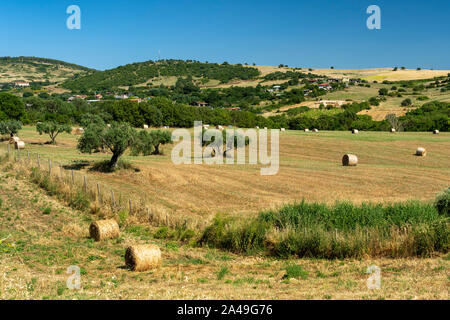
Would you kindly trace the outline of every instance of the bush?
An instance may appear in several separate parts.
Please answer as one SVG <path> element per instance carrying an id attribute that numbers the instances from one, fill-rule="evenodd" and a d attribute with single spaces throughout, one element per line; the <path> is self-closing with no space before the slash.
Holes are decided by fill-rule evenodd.
<path id="1" fill-rule="evenodd" d="M 440 215 L 450 216 L 450 187 L 437 196 L 435 203 L 435 206 Z"/>
<path id="2" fill-rule="evenodd" d="M 212 225 L 206 228 L 199 243 L 240 253 L 248 253 L 262 252 L 279 257 L 288 258 L 292 256 L 333 259 L 338 258 L 359 258 L 367 255 L 372 256 L 404 257 L 415 256 L 430 256 L 435 252 L 447 252 L 449 248 L 450 231 L 448 219 L 442 217 L 433 205 L 419 202 L 410 202 L 385 205 L 368 203 L 357 206 L 351 203 L 339 202 L 331 206 L 319 203 L 309 203 L 303 202 L 285 206 L 280 209 L 263 212 L 255 219 L 238 221 L 218 215 Z"/>
<path id="3" fill-rule="evenodd" d="M 404 100 L 401 102 L 402 107 L 403 106 L 411 106 L 412 104 L 412 100 L 408 98 Z"/>

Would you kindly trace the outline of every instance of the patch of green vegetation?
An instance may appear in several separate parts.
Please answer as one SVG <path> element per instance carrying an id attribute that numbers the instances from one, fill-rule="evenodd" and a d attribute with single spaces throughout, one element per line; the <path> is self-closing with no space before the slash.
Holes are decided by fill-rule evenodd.
<path id="1" fill-rule="evenodd" d="M 198 243 L 237 252 L 250 254 L 264 251 L 275 256 L 286 258 L 291 256 L 325 258 L 357 258 L 367 254 L 377 256 L 381 250 L 384 254 L 392 257 L 429 256 L 436 252 L 448 252 L 450 245 L 450 228 L 448 219 L 439 213 L 432 204 L 416 202 L 397 203 L 388 205 L 365 203 L 359 205 L 343 202 L 330 206 L 318 203 L 308 203 L 304 202 L 284 206 L 279 210 L 263 211 L 257 218 L 241 221 L 218 215 L 210 226 L 205 229 Z M 400 233 L 402 238 L 396 242 Z M 268 233 L 271 237 L 267 238 Z"/>
<path id="2" fill-rule="evenodd" d="M 230 273 L 230 269 L 229 271 L 228 267 L 224 266 L 218 271 L 217 275 L 217 279 L 219 280 L 223 280 L 226 275 Z"/>
<path id="3" fill-rule="evenodd" d="M 283 279 L 289 279 L 293 278 L 296 279 L 300 279 L 304 280 L 308 278 L 309 272 L 303 269 L 303 267 L 295 264 L 288 264 L 285 268 L 286 273 L 285 274 L 283 277 Z"/>

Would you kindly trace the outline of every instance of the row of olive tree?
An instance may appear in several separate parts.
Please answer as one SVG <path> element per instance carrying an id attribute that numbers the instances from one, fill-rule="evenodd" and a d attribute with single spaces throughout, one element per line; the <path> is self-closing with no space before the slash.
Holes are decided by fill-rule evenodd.
<path id="1" fill-rule="evenodd" d="M 113 154 L 109 162 L 109 170 L 114 171 L 117 167 L 119 159 L 126 151 L 127 149 L 131 149 L 131 155 L 136 156 L 141 154 L 145 156 L 152 154 L 160 154 L 160 146 L 171 142 L 171 135 L 169 131 L 155 130 L 150 132 L 144 131 L 139 131 L 132 127 L 127 123 L 112 122 L 110 125 L 105 124 L 101 117 L 89 115 L 83 119 L 85 130 L 83 134 L 79 139 L 77 148 L 83 153 L 90 153 L 108 150 Z"/>

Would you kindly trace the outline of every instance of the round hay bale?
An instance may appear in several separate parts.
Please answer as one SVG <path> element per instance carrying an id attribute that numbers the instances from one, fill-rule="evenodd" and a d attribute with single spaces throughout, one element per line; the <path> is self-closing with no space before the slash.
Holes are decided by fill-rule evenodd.
<path id="1" fill-rule="evenodd" d="M 416 151 L 416 156 L 418 156 L 425 157 L 427 153 L 426 149 L 422 147 L 419 147 Z"/>
<path id="2" fill-rule="evenodd" d="M 125 257 L 125 261 L 126 265 L 130 270 L 135 271 L 145 271 L 159 267 L 161 264 L 162 257 L 161 256 L 161 252 L 159 247 L 155 245 L 136 245 L 130 246 L 126 249 Z"/>
<path id="3" fill-rule="evenodd" d="M 391 128 L 390 132 L 393 133 L 397 132 L 396 131 L 396 129 L 395 128 Z"/>
<path id="4" fill-rule="evenodd" d="M 358 159 L 356 155 L 349 154 L 345 154 L 342 160 L 343 167 L 344 166 L 356 166 L 358 162 Z"/>
<path id="5" fill-rule="evenodd" d="M 280 130 L 281 132 L 285 132 L 287 130 L 285 128 L 281 128 Z"/>
<path id="6" fill-rule="evenodd" d="M 84 129 L 82 128 L 76 128 L 74 132 L 75 135 L 82 135 L 84 133 Z"/>
<path id="7" fill-rule="evenodd" d="M 16 136 L 14 136 L 9 139 L 9 144 L 15 144 L 20 141 L 20 138 Z"/>
<path id="8" fill-rule="evenodd" d="M 149 126 L 147 125 L 143 125 L 143 129 L 149 129 Z"/>
<path id="9" fill-rule="evenodd" d="M 22 141 L 17 141 L 15 144 L 15 149 L 17 150 L 21 150 L 25 149 L 25 143 Z"/>
<path id="10" fill-rule="evenodd" d="M 317 132 L 316 133 L 320 131 L 317 129 L 313 129 L 313 132 Z"/>
<path id="11" fill-rule="evenodd" d="M 434 129 L 433 134 L 439 134 L 439 130 L 435 130 Z"/>
<path id="12" fill-rule="evenodd" d="M 352 132 L 352 134 L 359 134 L 359 130 L 355 129 L 353 129 Z"/>
<path id="13" fill-rule="evenodd" d="M 309 129 L 304 129 L 304 132 L 309 132 Z"/>
<path id="14" fill-rule="evenodd" d="M 96 221 L 91 224 L 89 229 L 91 238 L 95 239 L 95 241 L 102 241 L 102 240 L 118 238 L 120 235 L 120 231 L 118 223 L 114 220 L 112 219 L 110 220 L 102 220 Z"/>

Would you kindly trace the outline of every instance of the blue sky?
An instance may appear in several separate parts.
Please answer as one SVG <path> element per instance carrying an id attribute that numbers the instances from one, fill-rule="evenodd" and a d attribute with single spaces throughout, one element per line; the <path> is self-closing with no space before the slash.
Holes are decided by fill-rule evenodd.
<path id="1" fill-rule="evenodd" d="M 129 63 L 157 59 L 159 49 L 163 58 L 191 59 L 210 62 L 253 63 L 260 65 L 277 65 L 281 63 L 291 66 L 308 67 L 362 68 L 404 66 L 410 68 L 450 69 L 450 24 L 448 20 L 450 12 L 450 0 L 323 0 L 319 1 L 289 0 L 131 0 L 78 0 L 31 0 L 11 1 L 1 0 L 0 15 L 0 56 L 35 56 L 59 59 L 98 69 L 106 69 Z M 66 26 L 67 15 L 66 8 L 74 4 L 81 8 L 82 30 L 68 30 Z M 374 4 L 381 8 L 381 30 L 370 30 L 366 27 L 367 7 Z"/>

